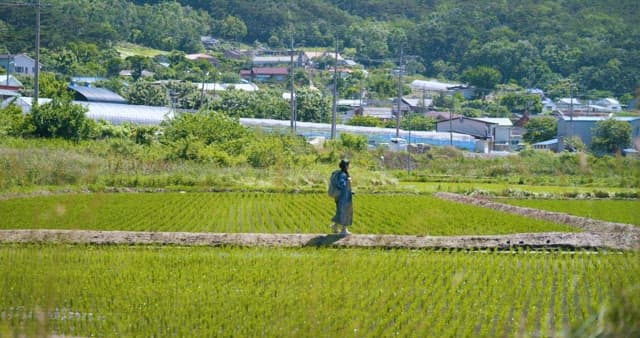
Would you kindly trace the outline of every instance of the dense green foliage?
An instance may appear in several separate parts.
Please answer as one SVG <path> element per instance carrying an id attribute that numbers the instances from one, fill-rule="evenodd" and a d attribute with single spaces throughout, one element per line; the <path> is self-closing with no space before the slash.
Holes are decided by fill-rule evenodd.
<path id="1" fill-rule="evenodd" d="M 553 117 L 549 116 L 547 117 L 543 117 L 530 119 L 526 125 L 527 132 L 522 136 L 524 141 L 530 144 L 549 140 L 555 138 L 557 134 L 557 120 Z"/>
<path id="2" fill-rule="evenodd" d="M 612 119 L 608 119 L 597 122 L 596 126 L 593 129 L 592 149 L 597 153 L 620 153 L 625 148 L 631 146 L 631 136 L 632 134 L 631 125 L 625 121 L 621 121 Z"/>
<path id="3" fill-rule="evenodd" d="M 326 337 L 377 336 L 464 337 L 561 336 L 574 327 L 576 336 L 634 337 L 638 332 L 638 314 L 636 305 L 640 302 L 640 258 L 638 252 L 533 252 L 482 252 L 336 249 L 204 248 L 54 245 L 50 246 L 4 245 L 0 250 L 0 336 L 225 336 L 268 337 L 303 336 Z"/>
<path id="4" fill-rule="evenodd" d="M 269 0 L 260 2 L 215 0 L 145 1 L 120 0 L 102 1 L 50 0 L 44 10 L 42 45 L 49 49 L 72 51 L 69 55 L 78 55 L 68 44 L 92 43 L 101 46 L 110 46 L 113 42 L 127 41 L 169 51 L 174 50 L 193 52 L 204 49 L 198 37 L 208 34 L 258 45 L 267 44 L 274 48 L 289 46 L 292 37 L 297 44 L 330 48 L 338 37 L 345 51 L 367 67 L 378 66 L 389 60 L 397 64 L 401 47 L 405 55 L 416 56 L 408 69 L 428 76 L 461 80 L 463 72 L 491 68 L 498 72 L 502 83 L 515 82 L 524 87 L 539 87 L 559 95 L 568 95 L 568 87 L 562 84 L 565 77 L 578 84 L 578 90 L 586 95 L 593 90 L 606 91 L 617 97 L 632 94 L 638 85 L 640 70 L 640 30 L 637 17 L 638 6 L 635 0 L 611 1 L 606 0 L 517 2 L 466 0 L 444 1 L 404 1 L 400 4 L 375 0 L 359 1 L 314 0 L 294 1 Z M 32 8 L 25 6 L 13 6 L 9 2 L 0 13 L 0 40 L 9 51 L 32 51 L 34 34 Z M 105 58 L 89 61 L 110 74 L 118 62 L 109 50 L 105 50 Z M 83 69 L 88 73 L 97 68 L 85 65 Z M 565 92 L 550 89 L 559 87 Z"/>
<path id="5" fill-rule="evenodd" d="M 174 120 L 175 125 L 167 126 L 169 132 L 161 135 L 156 128 L 127 125 L 115 126 L 98 123 L 94 130 L 97 134 L 116 138 L 88 140 L 75 143 L 49 139 L 0 138 L 0 191 L 34 189 L 38 187 L 71 185 L 101 191 L 109 187 L 164 188 L 171 186 L 187 186 L 195 190 L 207 190 L 214 186 L 223 189 L 254 189 L 268 191 L 324 191 L 326 187 L 325 173 L 336 166 L 340 159 L 346 157 L 352 159 L 354 172 L 361 182 L 360 188 L 369 191 L 396 189 L 397 177 L 404 181 L 427 182 L 446 182 L 510 184 L 516 190 L 526 185 L 577 187 L 590 187 L 590 190 L 640 187 L 640 161 L 632 157 L 610 156 L 597 157 L 583 153 L 569 153 L 555 154 L 544 151 L 524 150 L 518 155 L 503 157 L 484 157 L 466 156 L 464 152 L 448 147 L 433 147 L 424 153 L 410 155 L 412 172 L 407 174 L 407 154 L 390 152 L 382 149 L 371 151 L 356 151 L 366 146 L 366 140 L 356 136 L 343 134 L 339 140 L 325 143 L 324 148 L 314 148 L 302 138 L 286 133 L 266 133 L 242 128 L 232 119 L 214 112 L 190 114 Z M 222 144 L 215 134 L 208 135 L 207 130 L 216 130 L 196 121 L 207 121 L 225 126 L 229 122 L 228 137 Z"/>
<path id="6" fill-rule="evenodd" d="M 77 141 L 88 137 L 94 124 L 93 120 L 87 119 L 85 115 L 87 109 L 80 105 L 72 103 L 71 98 L 66 98 L 54 97 L 50 102 L 34 107 L 28 117 L 34 128 L 34 134 L 39 137 L 54 138 L 58 137 Z"/>
<path id="7" fill-rule="evenodd" d="M 327 233 L 335 207 L 334 202 L 324 193 L 319 194 L 209 193 L 169 193 L 165 194 L 86 194 L 8 199 L 0 203 L 0 229 L 71 229 L 149 231 L 176 231 L 234 233 Z M 444 201 L 430 196 L 395 194 L 380 195 L 374 194 L 357 194 L 355 198 L 354 228 L 360 233 L 376 234 L 429 235 L 472 235 L 564 231 L 569 232 L 577 231 L 571 227 L 509 214 L 474 206 Z"/>

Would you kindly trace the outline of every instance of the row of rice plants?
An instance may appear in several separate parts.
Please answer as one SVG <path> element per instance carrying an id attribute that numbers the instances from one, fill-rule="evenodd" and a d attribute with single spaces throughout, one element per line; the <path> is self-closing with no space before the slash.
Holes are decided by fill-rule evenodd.
<path id="1" fill-rule="evenodd" d="M 34 228 L 156 231 L 253 232 L 276 233 L 326 233 L 335 208 L 334 202 L 324 194 L 246 193 L 167 193 L 163 194 L 85 194 L 29 197 L 4 200 L 0 206 L 0 229 Z M 358 194 L 355 200 L 354 228 L 358 233 L 436 235 L 492 234 L 555 231 L 576 231 L 572 228 L 539 220 L 535 220 L 478 207 L 440 200 L 431 196 L 419 195 L 387 194 L 382 195 Z"/>
<path id="2" fill-rule="evenodd" d="M 631 200 L 561 200 L 537 199 L 508 199 L 499 201 L 514 205 L 551 211 L 568 213 L 573 215 L 603 220 L 613 222 L 632 224 L 640 226 L 640 200 Z"/>
<path id="3" fill-rule="evenodd" d="M 225 232 L 292 233 L 326 233 L 335 208 L 334 202 L 324 194 L 248 193 L 169 193 L 143 194 L 77 194 L 7 199 L 0 203 L 0 229 L 80 229 L 103 230 L 155 231 Z M 354 231 L 358 233 L 383 234 L 434 235 L 495 234 L 556 231 L 577 231 L 570 227 L 473 206 L 438 199 L 428 195 L 386 194 L 358 194 L 355 198 Z"/>
<path id="4" fill-rule="evenodd" d="M 497 252 L 336 249 L 295 249 L 126 246 L 4 245 L 0 247 L 0 295 L 0 336 L 39 336 L 52 335 L 85 336 L 372 336 L 418 336 L 423 337 L 468 336 L 488 337 L 505 336 L 558 336 L 571 327 L 578 327 L 598 314 L 618 290 L 631 290 L 640 283 L 640 252 Z M 640 304 L 640 292 L 635 291 L 630 301 Z"/>

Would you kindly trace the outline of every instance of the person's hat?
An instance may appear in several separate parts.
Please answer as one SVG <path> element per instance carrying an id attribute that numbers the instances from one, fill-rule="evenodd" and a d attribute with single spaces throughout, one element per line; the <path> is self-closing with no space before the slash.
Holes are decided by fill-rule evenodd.
<path id="1" fill-rule="evenodd" d="M 339 164 L 339 167 L 342 168 L 343 168 L 349 165 L 349 160 L 347 159 L 342 159 Z"/>

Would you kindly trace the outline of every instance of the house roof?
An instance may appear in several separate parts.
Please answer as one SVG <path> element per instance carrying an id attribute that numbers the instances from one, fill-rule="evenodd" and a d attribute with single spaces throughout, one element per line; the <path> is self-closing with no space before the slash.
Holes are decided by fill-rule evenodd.
<path id="1" fill-rule="evenodd" d="M 455 83 L 449 83 L 432 80 L 424 81 L 426 80 L 415 80 L 411 83 L 411 87 L 417 89 L 421 90 L 434 91 L 446 91 L 463 88 L 464 86 L 463 84 Z"/>
<path id="2" fill-rule="evenodd" d="M 309 59 L 314 58 L 328 57 L 335 58 L 336 56 L 335 52 L 325 51 L 304 51 L 305 54 Z M 343 60 L 342 54 L 338 53 L 337 57 L 338 61 L 339 61 Z"/>
<path id="3" fill-rule="evenodd" d="M 11 97 L 15 96 L 19 96 L 19 93 L 16 91 L 4 89 L 0 89 L 0 96 L 9 96 Z"/>
<path id="4" fill-rule="evenodd" d="M 75 96 L 78 101 L 104 102 L 119 103 L 126 103 L 127 101 L 121 96 L 107 89 L 103 88 L 90 87 L 70 85 L 68 88 L 76 92 Z"/>
<path id="5" fill-rule="evenodd" d="M 409 99 L 403 98 L 402 101 L 412 107 L 420 107 L 422 104 L 423 99 Z M 433 102 L 433 100 L 431 99 L 426 99 L 425 97 L 424 102 L 424 106 L 427 107 L 431 106 Z"/>
<path id="6" fill-rule="evenodd" d="M 555 139 L 552 139 L 535 143 L 532 145 L 544 146 L 548 146 L 553 145 L 558 143 L 558 139 L 554 138 Z"/>
<path id="7" fill-rule="evenodd" d="M 477 120 L 478 120 L 491 123 L 495 123 L 499 125 L 500 126 L 512 126 L 513 124 L 510 119 L 506 118 L 494 118 L 484 117 L 474 118 Z"/>
<path id="8" fill-rule="evenodd" d="M 290 62 L 291 57 L 289 56 L 256 56 L 253 58 L 253 62 L 268 63 L 286 63 Z M 294 60 L 297 60 L 297 57 L 294 57 Z"/>
<path id="9" fill-rule="evenodd" d="M 288 75 L 288 68 L 282 67 L 255 67 L 253 68 L 252 69 L 252 73 L 256 75 Z"/>
<path id="10" fill-rule="evenodd" d="M 7 82 L 9 87 L 21 87 L 24 85 L 12 75 L 2 74 L 4 75 L 0 75 L 0 86 L 7 86 Z M 8 77 L 8 82 L 7 80 Z"/>
<path id="11" fill-rule="evenodd" d="M 198 53 L 194 54 L 188 54 L 184 57 L 190 60 L 206 59 L 209 60 L 215 60 L 216 58 L 210 55 L 202 53 Z"/>
<path id="12" fill-rule="evenodd" d="M 259 90 L 258 86 L 253 83 L 197 83 L 196 85 L 199 90 L 203 90 L 203 86 L 205 91 L 217 91 L 221 90 L 222 91 L 234 89 L 238 90 L 251 92 Z"/>
<path id="13" fill-rule="evenodd" d="M 563 121 L 569 121 L 573 120 L 575 122 L 596 122 L 608 119 L 610 117 L 604 116 L 575 116 L 572 118 L 569 116 L 562 116 Z M 640 120 L 640 117 L 635 117 L 621 116 L 623 117 L 614 116 L 612 119 L 629 122 L 637 120 Z"/>
<path id="14" fill-rule="evenodd" d="M 578 105 L 582 103 L 576 98 L 562 98 L 558 100 L 557 103 L 562 104 L 570 105 L 571 104 Z"/>

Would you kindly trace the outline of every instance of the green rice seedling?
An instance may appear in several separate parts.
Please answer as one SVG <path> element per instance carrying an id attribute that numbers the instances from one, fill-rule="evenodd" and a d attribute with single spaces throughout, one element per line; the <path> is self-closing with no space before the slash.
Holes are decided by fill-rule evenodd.
<path id="1" fill-rule="evenodd" d="M 522 335 L 556 336 L 572 324 L 577 326 L 599 312 L 617 291 L 640 283 L 640 260 L 637 252 L 560 252 L 492 251 L 317 249 L 311 248 L 289 249 L 222 247 L 91 246 L 75 245 L 1 245 L 0 250 L 0 289 L 0 333 L 4 336 L 44 336 L 48 335 L 87 336 L 205 336 L 209 335 L 276 336 L 371 336 L 410 335 L 430 337 L 466 335 L 485 337 Z M 589 297 L 591 291 L 600 291 L 599 297 Z"/>
<path id="2" fill-rule="evenodd" d="M 326 233 L 335 208 L 333 201 L 324 194 L 249 193 L 138 193 L 134 194 L 77 194 L 16 198 L 4 200 L 0 205 L 0 229 L 76 229 L 99 230 L 219 232 L 298 233 Z M 395 194 L 359 194 L 355 196 L 354 227 L 358 233 L 414 235 L 471 235 L 519 233 L 523 232 L 578 231 L 571 227 L 459 203 L 441 200 L 431 196 Z"/>
<path id="3" fill-rule="evenodd" d="M 499 201 L 514 205 L 559 212 L 569 213 L 573 215 L 604 220 L 606 221 L 632 224 L 640 226 L 640 212 L 638 208 L 640 202 L 638 199 L 630 200 L 565 200 L 531 199 L 511 199 Z"/>

